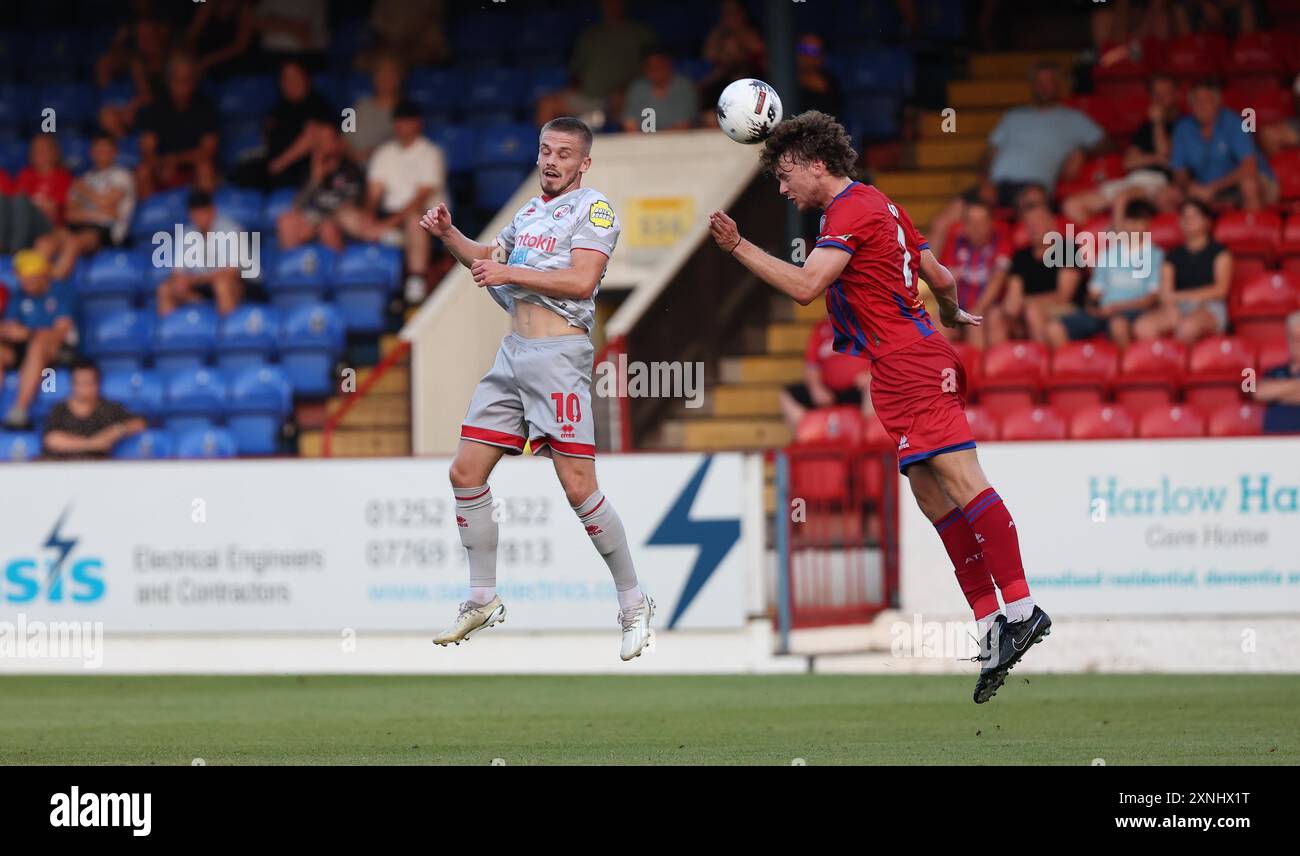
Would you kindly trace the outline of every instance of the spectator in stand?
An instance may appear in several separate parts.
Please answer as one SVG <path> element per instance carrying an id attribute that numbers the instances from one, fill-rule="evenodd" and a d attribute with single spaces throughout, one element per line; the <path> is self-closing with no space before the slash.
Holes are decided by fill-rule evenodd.
<path id="1" fill-rule="evenodd" d="M 326 0 L 258 0 L 253 21 L 260 36 L 261 53 L 270 61 L 272 67 L 279 68 L 287 59 L 296 59 L 315 68 L 323 63 L 324 55 L 329 44 L 328 7 Z"/>
<path id="2" fill-rule="evenodd" d="M 103 248 L 121 246 L 126 240 L 135 204 L 135 190 L 134 179 L 130 171 L 116 163 L 118 151 L 115 139 L 106 132 L 98 132 L 93 138 L 90 149 L 92 168 L 73 183 L 69 192 L 67 210 L 67 222 L 76 253 L 80 255 L 89 254 Z"/>
<path id="3" fill-rule="evenodd" d="M 298 59 L 288 59 L 281 66 L 279 77 L 280 98 L 265 123 L 266 157 L 244 167 L 236 180 L 240 183 L 272 189 L 302 187 L 308 180 L 311 154 L 323 129 L 335 124 L 335 114 L 328 102 L 314 89 L 306 66 Z"/>
<path id="4" fill-rule="evenodd" d="M 1085 307 L 1050 323 L 1047 339 L 1054 349 L 1071 340 L 1085 339 L 1105 334 L 1119 347 L 1126 347 L 1132 341 L 1132 323 L 1157 303 L 1164 257 L 1162 250 L 1150 241 L 1150 224 L 1156 213 L 1154 206 L 1142 199 L 1134 199 L 1126 204 L 1114 223 L 1126 244 L 1115 245 L 1095 259 Z"/>
<path id="5" fill-rule="evenodd" d="M 1174 128 L 1170 164 L 1179 187 L 1185 195 L 1210 205 L 1224 205 L 1253 210 L 1275 203 L 1279 196 L 1279 186 L 1269 165 L 1259 153 L 1250 134 L 1243 130 L 1241 116 L 1222 106 L 1219 84 L 1211 80 L 1202 80 L 1193 86 L 1188 96 L 1191 115 L 1182 118 Z"/>
<path id="6" fill-rule="evenodd" d="M 45 421 L 42 442 L 45 459 L 60 460 L 106 459 L 120 439 L 143 432 L 147 426 L 144 419 L 133 414 L 119 403 L 101 398 L 99 369 L 92 361 L 81 359 L 74 364 L 71 374 L 71 389 L 68 399 L 53 406 Z"/>
<path id="7" fill-rule="evenodd" d="M 1105 182 L 1094 189 L 1072 195 L 1063 201 L 1061 211 L 1068 221 L 1081 225 L 1107 209 L 1133 198 L 1144 198 L 1153 203 L 1159 211 L 1174 211 L 1181 200 L 1181 193 L 1171 181 L 1170 159 L 1174 127 L 1178 117 L 1176 83 L 1168 75 L 1156 74 L 1149 81 L 1150 98 L 1147 121 L 1135 132 L 1124 154 L 1123 165 L 1127 173 L 1124 177 Z"/>
<path id="8" fill-rule="evenodd" d="M 346 206 L 356 206 L 362 203 L 366 190 L 365 176 L 361 168 L 347 156 L 342 131 L 333 125 L 322 129 L 312 155 L 309 181 L 296 198 L 293 206 L 277 219 L 277 236 L 281 249 L 291 249 L 317 239 L 335 251 L 342 250 L 344 243 L 344 233 L 337 219 L 338 212 Z"/>
<path id="9" fill-rule="evenodd" d="M 1011 250 L 1008 239 L 998 231 L 990 207 L 975 196 L 965 204 L 962 230 L 945 248 L 943 262 L 956 279 L 959 305 L 968 312 L 983 317 L 983 323 L 977 327 L 950 328 L 941 326 L 944 335 L 954 341 L 966 340 L 981 349 L 1007 340 L 1007 323 L 1001 304 L 1010 265 Z"/>
<path id="10" fill-rule="evenodd" d="M 186 49 L 197 58 L 196 63 L 200 74 L 220 78 L 252 71 L 252 52 L 257 26 L 252 0 L 207 0 L 196 9 L 185 35 Z"/>
<path id="11" fill-rule="evenodd" d="M 356 105 L 355 131 L 347 134 L 347 143 L 350 156 L 358 163 L 365 164 L 380 145 L 393 138 L 393 112 L 402 97 L 403 76 L 402 68 L 393 56 L 381 56 L 374 60 L 372 76 L 374 92 L 359 99 Z"/>
<path id="12" fill-rule="evenodd" d="M 1011 336 L 1046 343 L 1050 323 L 1075 308 L 1074 301 L 1083 275 L 1077 267 L 1052 264 L 1048 251 L 1054 239 L 1059 240 L 1055 219 L 1045 205 L 1027 209 L 1021 217 L 1028 233 L 1028 244 L 1013 254 L 1007 282 L 1007 292 L 1002 308 Z"/>
<path id="13" fill-rule="evenodd" d="M 700 121 L 707 127 L 717 127 L 715 107 L 723 89 L 733 81 L 738 79 L 763 76 L 766 66 L 766 48 L 761 34 L 751 22 L 743 4 L 736 0 L 723 0 L 719 19 L 707 36 L 702 49 L 703 58 L 713 65 L 710 71 L 700 82 L 700 104 L 704 107 Z"/>
<path id="14" fill-rule="evenodd" d="M 141 161 L 137 171 L 137 192 L 142 199 L 159 190 L 184 186 L 191 183 L 208 191 L 214 189 L 217 181 L 216 158 L 218 147 L 218 127 L 216 106 L 198 90 L 198 72 L 192 56 L 177 54 L 168 62 L 166 94 L 143 109 L 139 115 Z"/>
<path id="15" fill-rule="evenodd" d="M 1232 277 L 1232 257 L 1228 249 L 1213 239 L 1213 215 L 1205 203 L 1196 199 L 1187 199 L 1180 208 L 1179 225 L 1184 237 L 1184 243 L 1169 252 L 1162 267 L 1159 305 L 1136 320 L 1133 332 L 1137 339 L 1148 340 L 1172 334 L 1187 345 L 1207 335 L 1225 330 L 1227 321 L 1226 301 Z"/>
<path id="16" fill-rule="evenodd" d="M 594 128 L 603 128 L 609 116 L 622 116 L 622 90 L 638 75 L 642 58 L 654 46 L 655 34 L 647 25 L 627 17 L 623 0 L 601 0 L 602 20 L 583 29 L 577 39 L 570 62 L 571 84 L 565 89 L 544 97 L 538 104 L 538 122 L 543 123 L 560 115 L 574 115 Z"/>
<path id="17" fill-rule="evenodd" d="M 379 58 L 392 57 L 407 68 L 429 65 L 442 65 L 450 58 L 445 33 L 445 0 L 376 0 L 370 15 L 370 29 L 373 35 L 371 48 L 360 56 L 357 64 L 364 69 L 371 69 Z"/>
<path id="18" fill-rule="evenodd" d="M 1286 326 L 1289 354 L 1289 361 L 1279 366 L 1262 366 L 1264 377 L 1259 383 L 1253 397 L 1266 405 L 1262 431 L 1267 434 L 1300 434 L 1300 311 L 1295 311 L 1286 320 Z"/>
<path id="19" fill-rule="evenodd" d="M 60 149 L 53 134 L 40 134 L 32 139 L 29 149 L 29 165 L 19 173 L 14 185 L 14 192 L 30 199 L 51 224 L 57 227 L 63 223 L 68 192 L 72 182 L 71 173 L 62 165 Z"/>
<path id="20" fill-rule="evenodd" d="M 99 60 L 96 67 L 97 84 L 102 89 L 124 74 L 129 74 L 135 90 L 130 100 L 124 104 L 117 103 L 105 104 L 99 111 L 99 123 L 117 138 L 125 137 L 134 126 L 142 109 L 166 95 L 167 48 L 170 37 L 170 29 L 165 22 L 149 17 L 144 17 L 123 28 L 113 46 Z"/>
<path id="21" fill-rule="evenodd" d="M 337 218 L 346 235 L 357 240 L 404 244 L 407 274 L 405 289 L 407 300 L 413 304 L 422 300 L 429 286 L 426 281 L 431 249 L 429 236 L 419 225 L 420 218 L 426 210 L 446 201 L 446 165 L 442 150 L 423 135 L 420 110 L 413 102 L 403 101 L 394 112 L 394 139 L 380 146 L 372 157 L 368 168 L 366 197 L 363 206 L 345 206 L 338 211 Z"/>
<path id="22" fill-rule="evenodd" d="M 869 390 L 869 363 L 863 359 L 836 352 L 833 347 L 834 333 L 832 322 L 828 319 L 823 319 L 814 326 L 805 352 L 804 381 L 787 386 L 779 395 L 783 416 L 792 430 L 796 430 L 800 422 L 811 409 L 839 405 L 849 405 L 861 407 L 865 416 L 871 414 Z"/>
<path id="23" fill-rule="evenodd" d="M 1062 82 L 1059 70 L 1052 63 L 1039 63 L 1031 70 L 1032 104 L 1007 111 L 990 134 L 985 159 L 988 165 L 987 176 L 977 190 L 986 204 L 996 207 L 1012 207 L 1025 186 L 1036 185 L 1049 189 L 1055 188 L 1059 179 L 1070 179 L 1076 174 L 1086 155 L 1100 153 L 1108 145 L 1105 133 L 1087 114 L 1060 104 Z M 929 234 L 942 237 L 962 217 L 963 199 L 959 196 L 936 217 Z"/>
<path id="24" fill-rule="evenodd" d="M 824 44 L 818 35 L 810 33 L 801 36 L 796 45 L 795 58 L 800 110 L 816 110 L 832 116 L 840 116 L 843 111 L 844 101 L 843 90 L 838 80 L 825 67 Z"/>
<path id="25" fill-rule="evenodd" d="M 176 248 L 178 266 L 157 288 L 157 308 L 160 316 L 166 316 L 181 306 L 207 299 L 213 299 L 218 312 L 225 316 L 238 307 L 243 295 L 243 286 L 239 269 L 233 266 L 217 268 L 180 266 L 180 248 Z M 225 216 L 218 214 L 210 194 L 199 189 L 190 193 L 188 200 L 189 220 L 186 231 L 204 235 L 206 245 L 213 243 L 206 239 L 207 235 L 227 235 L 240 232 L 240 226 Z M 230 262 L 237 262 L 238 258 L 231 258 Z"/>
<path id="26" fill-rule="evenodd" d="M 621 129 L 629 133 L 641 131 L 647 119 L 642 112 L 648 108 L 654 111 L 651 131 L 667 131 L 688 129 L 694 125 L 698 111 L 697 94 L 693 83 L 685 76 L 675 71 L 671 54 L 665 49 L 654 49 L 644 59 L 642 76 L 631 82 L 626 91 Z"/>
<path id="27" fill-rule="evenodd" d="M 19 367 L 19 383 L 16 400 L 4 417 L 4 428 L 22 430 L 29 427 L 29 410 L 37 392 L 43 370 L 53 363 L 60 349 L 66 344 L 74 329 L 70 303 L 61 291 L 52 287 L 51 267 L 46 257 L 36 250 L 24 250 L 14 256 L 14 272 L 20 286 L 9 298 L 4 320 L 0 324 L 0 368 Z"/>

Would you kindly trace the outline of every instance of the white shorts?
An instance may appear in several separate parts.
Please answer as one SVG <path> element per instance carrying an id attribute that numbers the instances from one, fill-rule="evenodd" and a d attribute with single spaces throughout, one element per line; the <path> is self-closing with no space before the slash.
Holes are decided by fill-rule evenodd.
<path id="1" fill-rule="evenodd" d="M 503 339 L 492 367 L 477 386 L 461 429 L 461 438 L 503 448 L 510 454 L 521 454 L 527 439 L 535 455 L 549 456 L 553 453 L 595 459 L 595 430 L 591 410 L 591 382 L 595 349 L 589 337 L 578 335 L 530 339 L 511 333 Z"/>

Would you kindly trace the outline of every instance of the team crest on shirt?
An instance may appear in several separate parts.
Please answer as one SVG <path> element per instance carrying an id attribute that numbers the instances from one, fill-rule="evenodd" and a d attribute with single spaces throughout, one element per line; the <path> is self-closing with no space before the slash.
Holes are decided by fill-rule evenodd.
<path id="1" fill-rule="evenodd" d="M 615 217 L 612 207 L 606 202 L 602 200 L 598 200 L 591 205 L 589 212 L 589 219 L 592 224 L 601 228 L 608 228 L 612 227 Z"/>
<path id="2" fill-rule="evenodd" d="M 556 209 L 553 215 L 555 220 L 561 220 L 572 212 L 572 205 L 566 203 Z"/>

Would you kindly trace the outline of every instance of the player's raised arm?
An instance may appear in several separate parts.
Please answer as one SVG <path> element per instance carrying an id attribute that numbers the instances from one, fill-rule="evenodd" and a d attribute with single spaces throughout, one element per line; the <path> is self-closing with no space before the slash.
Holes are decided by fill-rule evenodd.
<path id="1" fill-rule="evenodd" d="M 921 251 L 919 262 L 919 272 L 936 298 L 940 312 L 940 320 L 945 326 L 954 327 L 963 325 L 980 326 L 983 317 L 970 314 L 961 308 L 958 303 L 956 281 L 950 271 L 938 261 L 931 250 L 927 248 Z"/>
<path id="2" fill-rule="evenodd" d="M 440 240 L 460 263 L 470 268 L 476 260 L 492 258 L 493 245 L 486 245 L 473 240 L 464 235 L 452 222 L 449 210 L 445 203 L 440 203 L 436 208 L 427 210 L 420 221 L 421 227 Z"/>
<path id="3" fill-rule="evenodd" d="M 802 305 L 808 305 L 820 295 L 842 273 L 851 256 L 839 249 L 815 248 L 802 266 L 796 265 L 776 258 L 740 236 L 734 220 L 720 210 L 710 214 L 710 231 L 719 247 L 733 255 L 747 268 L 761 279 L 794 299 Z"/>

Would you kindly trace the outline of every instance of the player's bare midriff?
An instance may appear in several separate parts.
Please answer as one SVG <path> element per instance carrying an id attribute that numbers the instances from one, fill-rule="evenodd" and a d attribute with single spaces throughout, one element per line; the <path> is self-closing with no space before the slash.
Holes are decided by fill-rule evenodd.
<path id="1" fill-rule="evenodd" d="M 523 338 L 548 338 L 565 335 L 586 335 L 587 330 L 572 325 L 561 315 L 541 305 L 521 300 L 514 301 L 512 316 L 512 331 Z"/>

